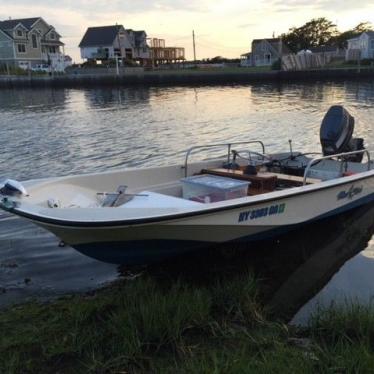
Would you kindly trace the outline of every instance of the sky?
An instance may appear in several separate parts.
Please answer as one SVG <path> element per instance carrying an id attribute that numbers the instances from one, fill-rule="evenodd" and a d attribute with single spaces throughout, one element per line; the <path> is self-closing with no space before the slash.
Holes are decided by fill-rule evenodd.
<path id="1" fill-rule="evenodd" d="M 336 23 L 340 32 L 352 28 L 362 21 L 374 22 L 374 0 L 362 0 L 358 2 L 354 0 L 273 0 L 266 1 L 236 0 L 115 0 L 108 1 L 104 0 L 0 0 L 0 20 L 41 16 L 47 22 L 55 27 L 57 32 L 63 36 L 62 40 L 65 44 L 65 53 L 70 55 L 76 63 L 80 61 L 79 43 L 87 27 L 120 24 L 127 28 L 146 31 L 149 37 L 166 39 L 166 45 L 185 47 L 187 59 L 193 59 L 192 38 L 192 30 L 195 30 L 196 40 L 196 51 L 198 59 L 220 56 L 234 58 L 249 51 L 252 39 L 267 38 L 287 32 L 290 27 L 299 26 L 315 17 L 325 17 Z"/>

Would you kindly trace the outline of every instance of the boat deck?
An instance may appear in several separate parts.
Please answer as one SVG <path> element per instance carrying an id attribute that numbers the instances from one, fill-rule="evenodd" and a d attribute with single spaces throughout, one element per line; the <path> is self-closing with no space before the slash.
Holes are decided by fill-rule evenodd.
<path id="1" fill-rule="evenodd" d="M 238 170 L 222 168 L 217 168 L 213 169 L 202 169 L 200 173 L 205 174 L 216 175 L 218 176 L 227 177 L 235 179 L 248 181 L 252 183 L 248 189 L 248 196 L 272 192 L 277 189 L 295 187 L 303 185 L 303 177 L 291 175 L 272 172 L 259 172 L 254 175 L 245 174 L 243 170 Z M 321 180 L 314 178 L 306 178 L 306 184 L 312 184 L 321 182 Z"/>

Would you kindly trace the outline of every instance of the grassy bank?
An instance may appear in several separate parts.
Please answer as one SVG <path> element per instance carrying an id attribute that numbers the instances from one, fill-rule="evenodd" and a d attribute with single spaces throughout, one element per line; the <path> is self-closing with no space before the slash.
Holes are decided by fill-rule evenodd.
<path id="1" fill-rule="evenodd" d="M 249 271 L 237 276 L 221 276 L 209 282 L 200 281 L 190 282 L 179 278 L 161 279 L 147 274 L 132 280 L 123 280 L 111 287 L 90 295 L 69 297 L 49 304 L 32 303 L 0 312 L 0 373 L 78 373 L 82 372 L 103 373 L 111 372 L 116 373 L 251 373 L 312 373 L 319 372 L 334 373 L 369 372 L 374 370 L 374 311 L 369 308 L 353 307 L 340 311 L 333 309 L 316 316 L 310 328 L 301 330 L 289 326 L 271 316 L 271 312 L 263 306 L 260 281 L 256 281 Z"/>

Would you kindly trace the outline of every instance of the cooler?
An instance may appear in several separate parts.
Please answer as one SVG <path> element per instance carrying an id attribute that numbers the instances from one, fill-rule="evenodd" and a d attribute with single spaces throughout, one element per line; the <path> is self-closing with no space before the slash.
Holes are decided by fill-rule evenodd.
<path id="1" fill-rule="evenodd" d="M 247 193 L 250 182 L 224 177 L 204 174 L 195 176 L 188 177 L 181 180 L 183 189 L 183 198 L 204 203 L 215 202 L 244 197 L 247 196 Z"/>

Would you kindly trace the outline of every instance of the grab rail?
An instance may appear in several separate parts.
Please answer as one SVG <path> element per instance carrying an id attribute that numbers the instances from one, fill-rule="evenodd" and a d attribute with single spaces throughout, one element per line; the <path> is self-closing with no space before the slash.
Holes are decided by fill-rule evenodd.
<path id="1" fill-rule="evenodd" d="M 181 167 L 185 169 L 185 177 L 187 177 L 188 173 L 187 169 L 188 167 L 188 159 L 193 150 L 199 149 L 210 148 L 215 147 L 224 146 L 228 147 L 227 162 L 230 163 L 231 155 L 231 147 L 237 145 L 252 144 L 256 143 L 261 145 L 263 153 L 264 155 L 265 153 L 265 147 L 263 142 L 261 141 L 246 141 L 244 142 L 223 143 L 222 143 L 206 145 L 196 146 L 189 148 L 186 153 L 185 159 L 184 166 Z"/>
<path id="2" fill-rule="evenodd" d="M 363 150 L 354 151 L 326 156 L 320 157 L 315 158 L 310 161 L 305 169 L 303 179 L 303 185 L 306 185 L 307 176 L 309 172 L 312 165 L 319 161 L 327 159 L 331 159 L 337 157 L 341 157 L 358 154 L 365 153 L 366 153 L 368 160 L 368 171 L 371 170 L 371 164 L 370 153 L 367 149 L 363 149 Z M 345 161 L 346 160 L 341 160 L 342 164 L 342 168 Z"/>

